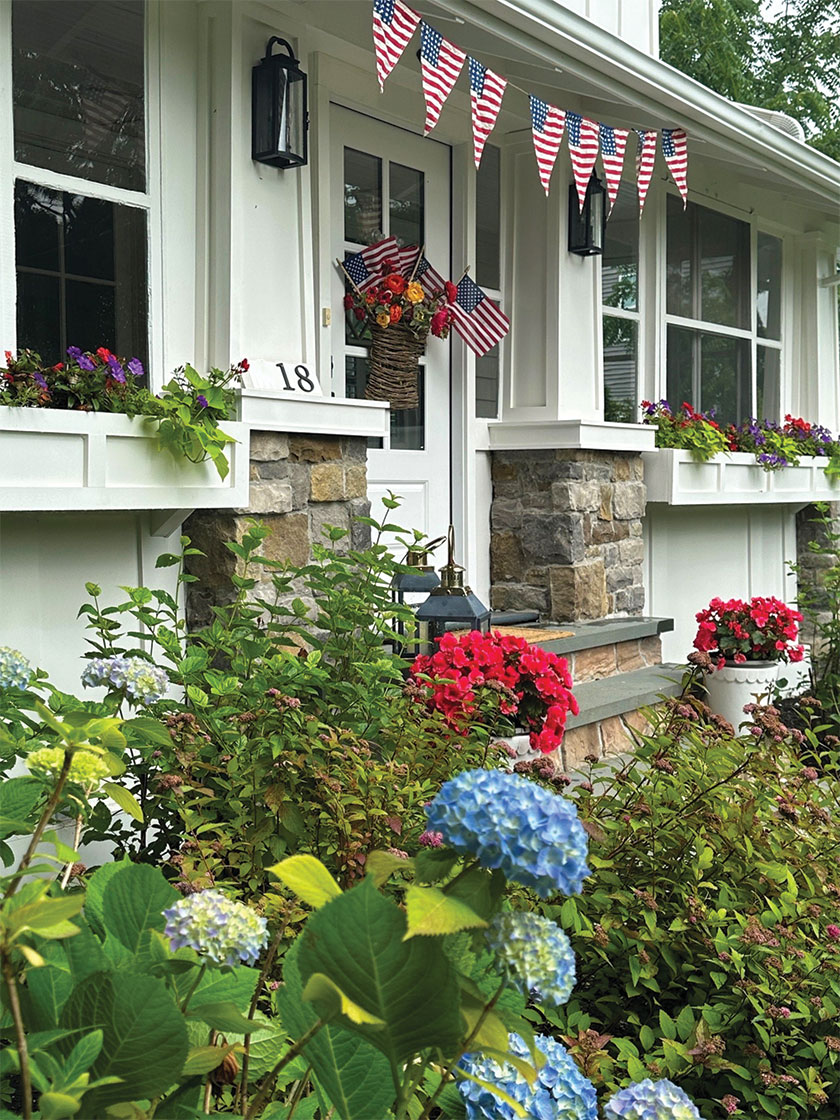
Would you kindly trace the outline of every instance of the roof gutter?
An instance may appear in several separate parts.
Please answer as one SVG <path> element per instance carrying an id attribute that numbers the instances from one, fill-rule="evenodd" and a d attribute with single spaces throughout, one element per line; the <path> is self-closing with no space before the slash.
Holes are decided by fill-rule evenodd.
<path id="1" fill-rule="evenodd" d="M 503 40 L 588 81 L 598 81 L 605 91 L 635 102 L 646 116 L 661 118 L 663 106 L 674 114 L 669 126 L 684 125 L 700 139 L 727 140 L 730 147 L 752 152 L 794 186 L 809 184 L 840 208 L 840 163 L 805 144 L 798 142 L 671 66 L 640 51 L 554 0 L 482 0 L 480 8 L 470 0 L 432 0 L 436 5 L 490 31 Z M 640 126 L 650 122 L 641 119 Z"/>

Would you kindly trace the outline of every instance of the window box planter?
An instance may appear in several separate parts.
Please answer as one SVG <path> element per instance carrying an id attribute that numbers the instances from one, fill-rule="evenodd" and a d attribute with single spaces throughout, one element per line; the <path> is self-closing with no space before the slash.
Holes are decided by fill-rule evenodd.
<path id="1" fill-rule="evenodd" d="M 799 464 L 776 471 L 764 471 L 749 453 L 739 452 L 718 456 L 704 463 L 697 463 L 686 449 L 659 448 L 642 454 L 648 502 L 680 506 L 759 504 L 784 504 L 803 505 L 822 500 L 839 500 L 840 486 L 834 485 L 825 473 L 826 459 L 813 457 L 802 458 Z"/>
<path id="2" fill-rule="evenodd" d="M 242 507 L 248 505 L 248 425 L 228 422 L 223 426 L 238 442 L 229 446 L 230 474 L 222 481 L 212 462 L 192 463 L 156 446 L 155 427 L 138 417 L 132 419 L 118 414 L 0 407 L 0 511 L 169 510 Z"/>

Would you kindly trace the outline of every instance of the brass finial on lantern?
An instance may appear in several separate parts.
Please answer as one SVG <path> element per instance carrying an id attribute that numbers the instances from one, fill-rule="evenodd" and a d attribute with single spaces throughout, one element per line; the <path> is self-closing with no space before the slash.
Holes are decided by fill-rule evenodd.
<path id="1" fill-rule="evenodd" d="M 449 623 L 455 628 L 475 630 L 485 633 L 489 632 L 490 612 L 465 583 L 463 566 L 457 564 L 454 557 L 455 545 L 454 526 L 450 525 L 447 536 L 448 548 L 447 562 L 440 570 L 440 585 L 432 590 L 425 602 L 417 609 L 416 616 L 418 621 L 428 623 L 430 640 L 433 642 L 444 634 Z"/>

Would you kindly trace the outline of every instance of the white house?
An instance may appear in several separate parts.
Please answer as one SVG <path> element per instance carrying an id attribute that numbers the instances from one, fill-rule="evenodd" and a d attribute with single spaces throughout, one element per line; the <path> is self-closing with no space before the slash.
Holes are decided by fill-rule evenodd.
<path id="1" fill-rule="evenodd" d="M 274 553 L 306 559 L 312 534 L 393 490 L 404 497 L 400 521 L 438 537 L 452 520 L 471 586 L 497 608 L 531 608 L 554 620 L 633 619 L 628 641 L 660 632 L 639 618 L 674 618 L 675 629 L 664 637 L 665 659 L 682 660 L 691 643 L 693 614 L 715 594 L 796 594 L 785 564 L 796 557 L 796 511 L 828 490 L 821 468 L 810 465 L 771 476 L 738 459 L 702 468 L 655 449 L 652 428 L 609 420 L 604 401 L 634 417 L 641 398 L 685 400 L 731 419 L 791 412 L 837 430 L 840 425 L 836 264 L 840 233 L 840 165 L 803 143 L 792 123 L 731 103 L 658 60 L 658 5 L 652 0 L 416 0 L 422 18 L 510 83 L 478 173 L 474 170 L 469 91 L 465 70 L 426 139 L 416 35 L 379 92 L 367 0 L 0 0 L 0 341 L 6 349 L 29 345 L 55 360 L 69 343 L 143 355 L 157 386 L 182 362 L 223 367 L 246 356 L 260 380 L 244 397 L 233 470 L 224 486 L 202 467 L 179 470 L 121 417 L 34 412 L 0 419 L 0 643 L 22 648 L 68 688 L 76 682 L 83 637 L 74 616 L 89 578 L 108 588 L 163 578 L 151 568 L 193 510 L 192 530 L 210 551 L 208 595 L 224 560 L 217 541 L 251 508 L 275 528 Z M 513 323 L 501 347 L 477 360 L 459 338 L 430 341 L 423 364 L 421 408 L 402 413 L 363 399 L 367 351 L 346 335 L 337 258 L 386 233 L 421 244 L 440 272 L 457 279 L 466 267 Z M 682 200 L 659 153 L 643 215 L 637 216 L 634 133 L 602 256 L 573 255 L 567 241 L 571 165 L 564 141 L 547 198 L 538 181 L 527 92 L 598 121 L 630 129 L 684 128 L 688 135 L 688 206 Z M 308 78 L 309 150 L 305 166 L 279 170 L 251 160 L 251 73 L 273 35 L 288 41 Z M 323 396 L 283 384 L 277 363 L 317 372 Z"/>

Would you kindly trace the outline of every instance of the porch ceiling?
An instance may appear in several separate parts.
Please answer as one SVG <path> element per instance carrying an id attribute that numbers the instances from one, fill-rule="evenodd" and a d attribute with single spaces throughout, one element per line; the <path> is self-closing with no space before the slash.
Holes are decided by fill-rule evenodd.
<path id="1" fill-rule="evenodd" d="M 622 127 L 687 127 L 693 157 L 728 177 L 737 166 L 739 180 L 787 196 L 798 204 L 812 206 L 834 218 L 840 217 L 840 165 L 760 120 L 665 64 L 638 51 L 553 0 L 415 0 L 412 6 L 457 44 L 518 85 L 550 101 Z M 371 53 L 371 0 L 308 0 L 299 6 L 305 21 L 355 48 Z M 499 123 L 506 132 L 530 127 L 527 101 L 521 93 L 510 91 Z M 397 67 L 420 76 L 415 41 Z M 452 96 L 454 103 L 469 111 L 463 77 Z"/>

